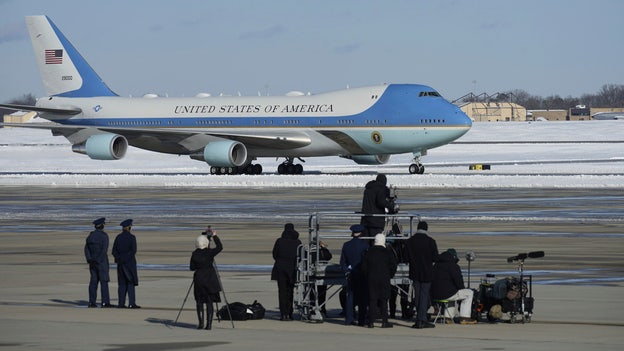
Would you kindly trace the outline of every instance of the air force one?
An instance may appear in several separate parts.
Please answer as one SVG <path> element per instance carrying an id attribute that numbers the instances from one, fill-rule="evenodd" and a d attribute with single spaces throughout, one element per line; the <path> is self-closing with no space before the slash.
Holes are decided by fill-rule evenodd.
<path id="1" fill-rule="evenodd" d="M 0 104 L 5 108 L 35 111 L 43 118 L 54 123 L 4 124 L 13 126 L 49 129 L 56 136 L 62 135 L 72 143 L 72 150 L 98 160 L 115 160 L 124 157 L 129 145 L 154 152 L 183 155 L 210 164 L 210 174 L 262 174 L 262 165 L 253 162 L 264 157 L 286 158 L 278 168 L 278 174 L 302 174 L 303 166 L 294 162 L 307 157 L 336 156 L 350 159 L 359 164 L 385 164 L 392 154 L 412 153 L 414 158 L 408 169 L 410 174 L 422 174 L 425 170 L 419 159 L 430 149 L 448 144 L 465 134 L 472 126 L 471 119 L 431 87 L 414 84 L 389 84 L 349 89 L 312 95 L 290 94 L 283 96 L 211 96 L 204 94 L 189 98 L 174 98 L 149 96 L 130 98 L 117 96 L 102 80 L 81 55 L 47 16 L 27 16 L 26 21 L 47 96 L 38 99 L 35 106 Z"/>

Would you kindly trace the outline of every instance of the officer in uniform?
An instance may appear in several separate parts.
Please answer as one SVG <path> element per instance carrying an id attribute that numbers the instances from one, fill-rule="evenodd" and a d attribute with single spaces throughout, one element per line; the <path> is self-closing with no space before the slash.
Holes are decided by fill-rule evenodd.
<path id="1" fill-rule="evenodd" d="M 347 292 L 345 306 L 345 325 L 354 325 L 354 305 L 358 305 L 358 320 L 357 325 L 364 326 L 366 321 L 366 312 L 368 304 L 368 297 L 365 277 L 361 270 L 361 263 L 364 255 L 370 246 L 368 242 L 360 238 L 365 229 L 361 224 L 357 224 L 350 227 L 352 234 L 352 239 L 344 243 L 342 248 L 340 262 L 341 267 L 347 279 Z"/>
<path id="2" fill-rule="evenodd" d="M 84 250 L 85 259 L 89 263 L 90 279 L 88 291 L 89 295 L 89 302 L 88 307 L 93 308 L 97 307 L 96 303 L 97 295 L 97 288 L 99 283 L 101 290 L 101 308 L 107 308 L 111 307 L 108 283 L 110 279 L 109 274 L 109 263 L 107 254 L 109 245 L 109 238 L 107 233 L 103 231 L 105 223 L 105 218 L 101 217 L 92 222 L 96 229 L 90 233 L 86 239 Z"/>
<path id="3" fill-rule="evenodd" d="M 137 246 L 136 237 L 130 232 L 133 223 L 133 219 L 127 219 L 120 223 L 122 229 L 122 233 L 118 234 L 114 242 L 112 253 L 117 264 L 118 290 L 118 308 L 126 308 L 125 303 L 126 293 L 129 300 L 128 308 L 136 309 L 141 307 L 136 305 L 135 296 L 135 287 L 139 284 L 136 260 L 135 256 L 137 251 Z"/>

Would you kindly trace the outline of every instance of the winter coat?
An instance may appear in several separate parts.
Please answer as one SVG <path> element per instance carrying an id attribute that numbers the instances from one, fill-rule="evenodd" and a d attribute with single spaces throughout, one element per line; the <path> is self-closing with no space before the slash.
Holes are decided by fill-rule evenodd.
<path id="1" fill-rule="evenodd" d="M 416 231 L 416 232 L 413 236 L 406 240 L 406 247 L 408 256 L 409 268 L 409 276 L 412 281 L 425 282 L 431 282 L 433 279 L 433 264 L 438 258 L 438 248 L 435 240 L 428 235 L 427 231 L 421 229 Z"/>
<path id="2" fill-rule="evenodd" d="M 391 292 L 391 284 L 390 280 L 394 277 L 397 269 L 397 262 L 392 252 L 385 247 L 376 245 L 369 249 L 364 256 L 361 267 L 363 272 L 367 279 L 369 299 L 389 299 Z"/>
<path id="3" fill-rule="evenodd" d="M 127 280 L 131 282 L 136 286 L 139 284 L 136 259 L 137 245 L 136 237 L 128 231 L 124 230 L 115 239 L 112 252 L 118 267 L 118 276 L 123 274 Z"/>
<path id="4" fill-rule="evenodd" d="M 275 261 L 271 274 L 271 280 L 278 280 L 280 277 L 287 280 L 288 283 L 293 284 L 296 282 L 297 251 L 302 242 L 299 239 L 299 233 L 293 229 L 291 230 L 284 230 L 280 238 L 276 239 L 272 252 L 272 254 Z"/>
<path id="5" fill-rule="evenodd" d="M 457 293 L 458 290 L 465 288 L 460 266 L 458 265 L 455 257 L 446 251 L 439 255 L 438 259 L 434 266 L 433 271 L 434 275 L 431 290 L 431 294 L 434 299 L 445 299 L 450 297 Z"/>
<path id="6" fill-rule="evenodd" d="M 343 272 L 348 273 L 356 273 L 360 272 L 361 262 L 365 253 L 369 249 L 369 244 L 367 241 L 363 240 L 358 237 L 353 237 L 352 239 L 344 243 L 342 248 L 340 262 L 341 267 Z"/>
<path id="7" fill-rule="evenodd" d="M 363 196 L 361 212 L 366 215 L 376 214 L 377 215 L 385 215 L 386 213 L 385 209 L 393 207 L 388 197 L 389 195 L 389 190 L 384 183 L 373 179 L 366 184 Z M 381 216 L 364 216 L 361 223 L 366 226 L 372 226 L 378 228 L 383 228 L 385 224 L 385 217 Z"/>
<path id="8" fill-rule="evenodd" d="M 109 238 L 107 233 L 101 230 L 97 229 L 90 233 L 86 239 L 84 250 L 85 259 L 89 263 L 91 268 L 96 268 L 99 274 L 100 279 L 107 282 L 110 281 L 109 272 L 109 262 L 107 253 L 109 245 Z"/>
<path id="9" fill-rule="evenodd" d="M 218 274 L 214 266 L 214 257 L 222 251 L 223 247 L 219 237 L 215 235 L 211 237 L 217 247 L 213 248 L 196 249 L 192 254 L 190 261 L 190 270 L 194 272 L 193 278 L 194 288 L 194 297 L 196 301 L 201 303 L 220 302 L 219 292 L 221 291 L 221 286 Z"/>

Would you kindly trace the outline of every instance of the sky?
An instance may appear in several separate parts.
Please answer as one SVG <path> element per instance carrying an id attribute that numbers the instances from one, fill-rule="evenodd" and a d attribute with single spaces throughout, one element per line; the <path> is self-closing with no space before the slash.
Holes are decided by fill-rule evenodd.
<path id="1" fill-rule="evenodd" d="M 214 1 L 192 0 L 178 1 L 0 0 L 0 82 L 0 103 L 29 93 L 45 96 L 24 20 L 25 15 L 48 15 L 114 92 L 124 96 L 140 96 L 148 92 L 166 96 L 193 96 L 200 92 L 235 95 L 281 95 L 294 90 L 315 93 L 385 83 L 414 83 L 430 85 L 452 101 L 470 92 L 491 94 L 520 88 L 532 95 L 571 97 L 597 93 L 604 84 L 624 84 L 623 1 L 615 0 L 528 0 L 522 1 L 490 0 L 470 1 L 466 0 L 310 1 L 284 0 L 260 1 Z"/>
<path id="2" fill-rule="evenodd" d="M 379 166 L 357 165 L 353 161 L 335 157 L 305 158 L 304 175 L 277 175 L 277 167 L 284 159 L 266 158 L 257 159 L 263 166 L 263 175 L 214 176 L 209 174 L 209 164 L 182 156 L 161 154 L 130 147 L 123 159 L 112 161 L 99 161 L 71 151 L 71 145 L 64 137 L 53 137 L 49 131 L 21 128 L 0 128 L 0 186 L 55 186 L 108 188 L 153 186 L 162 187 L 198 187 L 343 188 L 361 188 L 379 172 L 387 174 L 388 182 L 400 189 L 413 188 L 556 188 L 613 189 L 618 192 L 624 190 L 624 121 L 602 121 L 475 123 L 470 131 L 459 139 L 462 144 L 454 143 L 430 150 L 422 160 L 426 170 L 424 175 L 410 175 L 407 168 L 412 159 L 411 154 L 393 155 L 388 164 Z M 488 171 L 469 170 L 469 164 L 489 164 L 492 168 Z M 509 142 L 505 144 L 479 144 L 485 140 L 491 142 Z"/>

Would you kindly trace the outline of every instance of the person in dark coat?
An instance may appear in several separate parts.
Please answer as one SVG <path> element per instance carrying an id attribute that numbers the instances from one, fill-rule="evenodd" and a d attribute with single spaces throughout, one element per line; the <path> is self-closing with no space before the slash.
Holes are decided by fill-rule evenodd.
<path id="1" fill-rule="evenodd" d="M 428 235 L 428 224 L 424 221 L 420 221 L 417 226 L 417 230 L 412 237 L 406 240 L 406 247 L 408 255 L 409 267 L 409 276 L 412 281 L 414 289 L 415 299 L 414 303 L 417 308 L 417 321 L 412 327 L 417 329 L 424 328 L 432 328 L 436 326 L 432 323 L 428 322 L 427 311 L 430 305 L 430 295 L 431 283 L 433 280 L 433 265 L 438 257 L 438 248 L 435 240 Z"/>
<path id="2" fill-rule="evenodd" d="M 366 277 L 368 287 L 369 305 L 368 311 L 369 315 L 368 322 L 368 327 L 373 328 L 377 307 L 379 307 L 382 320 L 381 328 L 390 328 L 394 326 L 388 322 L 388 302 L 391 292 L 391 280 L 395 275 L 397 268 L 397 262 L 392 252 L 386 248 L 385 243 L 386 238 L 384 234 L 376 234 L 374 241 L 374 246 L 367 251 L 362 262 L 362 270 Z"/>
<path id="3" fill-rule="evenodd" d="M 366 312 L 368 304 L 368 299 L 366 281 L 365 277 L 361 270 L 361 263 L 364 255 L 370 246 L 368 242 L 360 238 L 365 228 L 361 225 L 357 224 L 350 227 L 352 234 L 352 239 L 344 243 L 342 248 L 340 262 L 341 267 L 347 279 L 347 292 L 345 304 L 345 325 L 354 325 L 354 305 L 358 305 L 358 321 L 357 325 L 364 326 L 366 322 Z"/>
<path id="4" fill-rule="evenodd" d="M 385 219 L 386 209 L 392 209 L 395 205 L 389 199 L 390 192 L 387 186 L 387 177 L 383 174 L 378 174 L 375 180 L 370 181 L 366 184 L 363 196 L 361 211 L 364 215 L 361 218 L 360 224 L 366 228 L 363 236 L 373 236 L 376 234 L 383 232 L 385 225 Z"/>
<path id="5" fill-rule="evenodd" d="M 299 239 L 299 234 L 294 228 L 293 223 L 287 223 L 284 227 L 281 237 L 276 240 L 272 252 L 273 257 L 275 261 L 271 274 L 271 280 L 276 280 L 278 287 L 278 294 L 280 314 L 281 314 L 280 320 L 284 321 L 293 320 L 294 288 L 296 280 L 297 251 L 302 242 Z"/>
<path id="6" fill-rule="evenodd" d="M 141 307 L 136 304 L 135 292 L 135 288 L 139 283 L 136 260 L 137 246 L 136 238 L 131 232 L 131 228 L 133 223 L 132 219 L 127 219 L 120 223 L 122 231 L 115 239 L 112 251 L 114 257 L 117 264 L 118 290 L 118 308 L 126 308 L 125 304 L 126 294 L 127 294 L 129 302 L 128 308 L 136 309 Z"/>
<path id="7" fill-rule="evenodd" d="M 84 250 L 85 259 L 89 263 L 90 279 L 88 291 L 89 295 L 89 300 L 88 307 L 92 308 L 96 307 L 97 291 L 98 284 L 100 284 L 101 292 L 101 308 L 111 308 L 108 284 L 110 280 L 109 271 L 108 249 L 109 245 L 109 238 L 107 233 L 103 231 L 105 223 L 105 217 L 96 219 L 93 223 L 96 229 L 90 233 L 86 239 Z"/>
<path id="8" fill-rule="evenodd" d="M 208 232 L 205 232 L 196 239 L 196 249 L 192 254 L 190 261 L 190 270 L 194 272 L 193 278 L 194 290 L 194 296 L 196 303 L 197 316 L 199 321 L 197 329 L 204 329 L 204 316 L 206 320 L 205 329 L 211 330 L 214 308 L 213 303 L 221 302 L 220 298 L 221 284 L 216 270 L 214 266 L 214 259 L 216 255 L 222 251 L 223 247 L 216 231 L 211 230 L 211 234 L 208 238 Z M 216 248 L 210 248 L 209 246 L 210 240 L 214 241 Z M 204 305 L 206 305 L 206 311 L 204 315 Z"/>
<path id="9" fill-rule="evenodd" d="M 431 291 L 431 296 L 435 299 L 442 299 L 452 301 L 458 301 L 460 305 L 459 314 L 460 324 L 475 324 L 477 320 L 471 319 L 473 295 L 473 290 L 465 288 L 460 266 L 458 264 L 459 259 L 455 250 L 451 248 L 440 254 L 434 266 L 433 273 L 433 279 Z M 448 315 L 449 311 L 445 311 L 448 318 L 454 318 L 456 315 Z"/>

